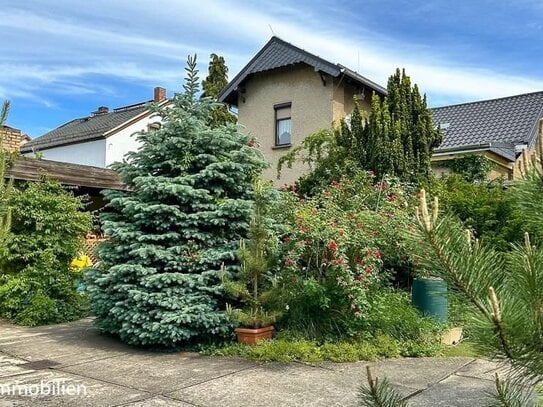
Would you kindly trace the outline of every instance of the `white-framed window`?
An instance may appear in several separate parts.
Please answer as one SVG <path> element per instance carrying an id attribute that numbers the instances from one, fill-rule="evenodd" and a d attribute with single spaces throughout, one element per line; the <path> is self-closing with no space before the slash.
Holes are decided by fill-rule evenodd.
<path id="1" fill-rule="evenodd" d="M 275 114 L 275 146 L 285 146 L 291 144 L 291 102 L 274 106 Z"/>

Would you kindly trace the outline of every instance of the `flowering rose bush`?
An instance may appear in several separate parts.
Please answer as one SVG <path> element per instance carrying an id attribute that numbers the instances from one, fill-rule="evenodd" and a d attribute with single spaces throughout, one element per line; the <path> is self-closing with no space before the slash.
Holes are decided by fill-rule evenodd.
<path id="1" fill-rule="evenodd" d="M 288 308 L 284 323 L 291 328 L 304 331 L 308 336 L 319 338 L 341 335 L 357 336 L 371 307 L 371 293 L 381 288 L 390 276 L 384 265 L 406 256 L 403 252 L 404 244 L 401 231 L 406 229 L 410 222 L 406 209 L 407 203 L 405 192 L 388 179 L 375 183 L 371 174 L 363 173 L 352 179 L 334 182 L 317 195 L 309 199 L 302 199 L 290 190 L 288 202 L 280 212 L 284 218 L 282 222 L 286 225 L 282 239 L 282 267 L 279 278 L 283 301 Z"/>

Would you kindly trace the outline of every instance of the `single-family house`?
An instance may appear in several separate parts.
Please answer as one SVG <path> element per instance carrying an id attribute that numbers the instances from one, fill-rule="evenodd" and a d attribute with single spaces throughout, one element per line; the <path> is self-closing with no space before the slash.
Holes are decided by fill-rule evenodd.
<path id="1" fill-rule="evenodd" d="M 37 152 L 45 160 L 104 168 L 117 161 L 122 161 L 127 152 L 137 150 L 139 143 L 134 135 L 138 131 L 147 130 L 160 127 L 161 119 L 152 113 L 148 107 L 149 102 L 153 102 L 164 105 L 169 103 L 165 88 L 157 87 L 154 90 L 154 98 L 151 100 L 127 106 L 117 108 L 110 111 L 108 107 L 102 106 L 88 116 L 72 120 L 24 144 L 20 149 L 21 153 L 26 156 L 32 156 Z"/>
<path id="2" fill-rule="evenodd" d="M 220 93 L 219 100 L 237 108 L 239 124 L 256 136 L 264 155 L 272 165 L 263 175 L 269 179 L 276 179 L 276 168 L 279 158 L 291 147 L 298 144 L 308 135 L 318 129 L 327 127 L 350 114 L 356 100 L 363 110 L 369 111 L 372 94 L 386 95 L 386 89 L 361 75 L 341 65 L 330 62 L 274 36 L 263 47 Z M 434 152 L 431 165 L 439 175 L 448 172 L 446 161 L 471 154 L 482 154 L 495 165 L 489 177 L 517 178 L 528 160 L 539 160 L 542 134 L 543 91 L 503 98 L 441 107 L 432 109 L 434 124 L 440 125 L 443 131 L 443 142 Z M 284 172 L 277 184 L 292 184 L 307 168 L 300 165 Z"/>
<path id="3" fill-rule="evenodd" d="M 542 156 L 543 118 L 543 91 L 507 97 L 441 107 L 432 109 L 434 125 L 440 125 L 443 132 L 443 143 L 434 151 L 432 159 L 434 169 L 439 175 L 449 171 L 445 163 L 448 160 L 467 155 L 474 154 L 482 155 L 495 164 L 489 175 L 490 178 L 502 177 L 506 179 L 514 179 L 519 177 L 527 164 L 535 161 L 539 162 Z"/>
<path id="4" fill-rule="evenodd" d="M 266 158 L 273 165 L 263 173 L 266 178 L 275 180 L 277 172 L 276 168 L 279 158 L 290 148 L 300 143 L 306 136 L 319 129 L 329 127 L 331 123 L 349 115 L 352 111 L 356 99 L 362 109 L 369 111 L 372 94 L 385 95 L 386 89 L 356 72 L 342 65 L 330 62 L 274 36 L 262 48 L 219 94 L 219 100 L 237 108 L 239 124 L 243 125 L 246 131 L 255 135 Z M 292 184 L 306 168 L 300 165 L 284 171 L 278 184 Z"/>

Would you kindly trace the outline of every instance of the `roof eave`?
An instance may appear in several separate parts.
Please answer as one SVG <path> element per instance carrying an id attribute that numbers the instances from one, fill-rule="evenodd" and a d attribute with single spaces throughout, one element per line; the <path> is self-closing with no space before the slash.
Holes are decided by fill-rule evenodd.
<path id="1" fill-rule="evenodd" d="M 438 158 L 449 155 L 470 154 L 472 153 L 489 151 L 507 160 L 507 161 L 514 162 L 515 160 L 510 156 L 495 149 L 496 148 L 503 148 L 500 142 L 496 144 L 490 143 L 482 143 L 471 145 L 450 147 L 439 149 L 434 150 L 432 154 L 432 158 Z"/>

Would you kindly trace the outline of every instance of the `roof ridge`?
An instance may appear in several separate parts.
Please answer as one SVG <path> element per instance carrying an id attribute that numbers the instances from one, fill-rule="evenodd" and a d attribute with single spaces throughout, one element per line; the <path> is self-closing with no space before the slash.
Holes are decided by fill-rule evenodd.
<path id="1" fill-rule="evenodd" d="M 218 99 L 223 102 L 230 103 L 228 100 L 233 92 L 237 91 L 238 87 L 248 76 L 254 73 L 277 68 L 283 66 L 290 65 L 287 62 L 282 65 L 269 66 L 265 69 L 258 68 L 258 66 L 266 52 L 271 49 L 274 44 L 287 48 L 292 53 L 297 53 L 301 58 L 290 64 L 297 63 L 304 63 L 312 67 L 317 71 L 325 73 L 336 78 L 342 74 L 344 74 L 343 70 L 349 71 L 349 76 L 353 79 L 381 93 L 384 93 L 384 88 L 372 81 L 364 77 L 360 74 L 338 63 L 331 62 L 318 55 L 298 46 L 286 41 L 274 34 L 266 43 L 233 78 L 219 94 Z"/>
<path id="2" fill-rule="evenodd" d="M 543 90 L 539 91 L 536 91 L 519 94 L 490 99 L 479 100 L 470 102 L 464 102 L 455 104 L 433 107 L 429 109 L 431 110 L 446 109 L 446 108 L 466 105 L 479 104 L 487 103 L 489 102 L 510 99 L 543 93 Z"/>

